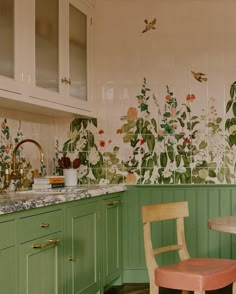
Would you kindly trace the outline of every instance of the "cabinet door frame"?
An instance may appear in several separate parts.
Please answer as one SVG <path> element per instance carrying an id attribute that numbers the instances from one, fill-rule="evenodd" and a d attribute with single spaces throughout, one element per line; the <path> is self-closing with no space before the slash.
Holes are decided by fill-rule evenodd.
<path id="1" fill-rule="evenodd" d="M 7 77 L 3 75 L 0 75 L 0 94 L 4 97 L 11 97 L 11 95 L 22 95 L 23 89 L 23 82 L 22 65 L 22 61 L 21 54 L 23 49 L 21 45 L 25 42 L 22 40 L 23 32 L 22 9 L 21 1 L 15 0 L 14 1 L 14 61 L 13 59 L 14 67 L 14 78 Z"/>
<path id="2" fill-rule="evenodd" d="M 68 56 L 67 62 L 65 66 L 65 76 L 70 78 L 69 57 L 69 5 L 72 5 L 87 16 L 87 100 L 84 101 L 70 95 L 70 90 L 69 86 L 65 88 L 66 93 L 66 97 L 69 97 L 68 104 L 69 106 L 78 105 L 79 108 L 86 110 L 91 111 L 92 106 L 93 92 L 93 86 L 94 81 L 92 68 L 93 62 L 93 52 L 94 40 L 93 42 L 94 34 L 94 23 L 93 25 L 94 17 L 93 12 L 92 5 L 81 0 L 67 0 L 68 2 L 67 15 L 68 19 L 65 36 L 65 40 L 63 41 L 64 47 L 64 56 Z"/>
<path id="3" fill-rule="evenodd" d="M 66 209 L 66 240 L 68 240 L 66 246 L 66 258 L 67 262 L 66 266 L 67 278 L 66 278 L 68 282 L 67 287 L 67 293 L 74 294 L 91 294 L 100 293 L 101 281 L 101 265 L 100 267 L 101 256 L 100 235 L 101 237 L 100 226 L 100 212 L 98 202 L 94 202 L 92 203 L 75 205 Z M 92 250 L 91 255 L 94 259 L 94 263 L 96 267 L 93 270 L 94 281 L 87 285 L 83 285 L 84 287 L 83 289 L 79 289 L 79 292 L 75 292 L 75 286 L 74 282 L 75 271 L 82 267 L 85 271 L 84 264 L 80 264 L 80 260 L 76 254 L 75 243 L 78 242 L 81 246 L 81 250 L 83 250 L 83 245 L 85 245 L 87 240 L 83 240 L 83 235 L 79 235 L 83 231 L 78 232 L 78 236 L 74 235 L 74 230 L 76 226 L 76 221 L 77 223 L 81 221 L 83 226 L 83 220 L 84 216 L 87 219 L 92 219 L 94 227 L 94 231 L 92 232 L 94 239 L 94 244 L 92 244 Z M 89 233 L 89 228 L 83 228 L 84 233 L 87 230 Z M 87 262 L 86 265 L 90 266 Z M 76 279 L 79 279 L 78 275 Z"/>
<path id="4" fill-rule="evenodd" d="M 105 200 L 103 200 L 103 261 L 103 281 L 105 287 L 118 279 L 122 280 L 122 210 L 121 212 L 122 199 L 120 195 L 115 197 L 108 198 Z M 112 216 L 112 219 L 109 218 Z M 112 227 L 108 228 L 112 225 Z"/>
<path id="5" fill-rule="evenodd" d="M 35 254 L 40 254 L 49 250 L 54 250 L 53 252 L 55 259 L 53 260 L 55 267 L 55 275 L 53 280 L 55 287 L 54 292 L 49 294 L 63 294 L 63 268 L 62 264 L 63 260 L 63 247 L 62 234 L 63 233 L 59 232 L 33 240 L 18 245 L 18 258 L 19 262 L 18 271 L 18 276 L 19 294 L 27 294 L 25 293 L 34 294 L 29 292 L 27 281 L 28 283 L 29 279 L 27 274 L 30 273 L 29 264 L 30 257 L 37 255 Z M 33 245 L 38 244 L 46 244 L 49 240 L 59 240 L 59 242 L 55 244 L 50 245 L 43 248 L 33 248 Z M 40 269 L 35 268 L 36 272 L 38 278 L 40 279 Z"/>

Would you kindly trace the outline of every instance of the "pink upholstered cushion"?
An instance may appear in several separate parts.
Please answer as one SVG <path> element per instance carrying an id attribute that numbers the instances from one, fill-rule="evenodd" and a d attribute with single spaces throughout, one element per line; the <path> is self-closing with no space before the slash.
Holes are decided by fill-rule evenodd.
<path id="1" fill-rule="evenodd" d="M 190 259 L 174 264 L 160 267 L 155 269 L 155 281 L 157 285 L 167 288 L 183 290 L 196 291 L 212 290 L 221 288 L 226 286 L 236 281 L 236 260 L 219 259 L 209 258 L 190 258 Z"/>

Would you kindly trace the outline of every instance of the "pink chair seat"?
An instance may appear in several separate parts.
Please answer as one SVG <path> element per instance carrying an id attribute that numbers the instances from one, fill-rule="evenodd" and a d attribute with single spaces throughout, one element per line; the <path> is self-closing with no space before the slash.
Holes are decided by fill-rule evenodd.
<path id="1" fill-rule="evenodd" d="M 219 259 L 211 258 L 189 258 L 189 259 L 182 261 L 178 263 L 159 267 L 155 269 L 155 283 L 158 285 L 166 288 L 192 291 L 196 291 L 211 290 L 222 288 L 232 283 L 236 280 L 236 260 Z"/>

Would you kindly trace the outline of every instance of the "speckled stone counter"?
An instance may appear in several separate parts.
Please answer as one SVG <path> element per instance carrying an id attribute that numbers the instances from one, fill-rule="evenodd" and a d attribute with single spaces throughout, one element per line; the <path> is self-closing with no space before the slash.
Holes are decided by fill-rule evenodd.
<path id="1" fill-rule="evenodd" d="M 38 207 L 43 207 L 55 204 L 61 203 L 88 198 L 95 197 L 112 193 L 125 191 L 127 186 L 121 185 L 108 185 L 106 186 L 82 186 L 74 188 L 66 188 L 56 189 L 48 191 L 31 191 L 11 192 L 4 194 L 0 194 L 0 214 L 6 214 Z"/>

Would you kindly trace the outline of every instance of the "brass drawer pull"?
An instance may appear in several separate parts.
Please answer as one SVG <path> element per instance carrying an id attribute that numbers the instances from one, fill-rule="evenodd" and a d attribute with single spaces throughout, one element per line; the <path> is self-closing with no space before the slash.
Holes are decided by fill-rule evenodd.
<path id="1" fill-rule="evenodd" d="M 39 226 L 41 226 L 41 228 L 48 228 L 50 225 L 51 224 L 43 223 Z"/>
<path id="2" fill-rule="evenodd" d="M 115 200 L 116 201 L 107 202 L 106 205 L 111 206 L 120 205 L 121 203 L 120 199 L 119 201 Z"/>
<path id="3" fill-rule="evenodd" d="M 49 239 L 47 243 L 39 244 L 34 244 L 33 243 L 32 248 L 37 248 L 35 249 L 40 248 L 44 248 L 51 245 L 56 244 L 61 240 L 57 239 L 55 240 L 51 239 L 50 241 Z"/>
<path id="4" fill-rule="evenodd" d="M 76 257 L 69 257 L 70 262 L 71 261 L 75 261 L 76 259 Z"/>

